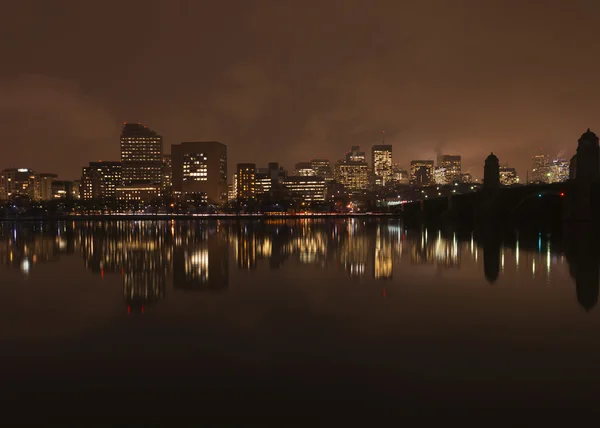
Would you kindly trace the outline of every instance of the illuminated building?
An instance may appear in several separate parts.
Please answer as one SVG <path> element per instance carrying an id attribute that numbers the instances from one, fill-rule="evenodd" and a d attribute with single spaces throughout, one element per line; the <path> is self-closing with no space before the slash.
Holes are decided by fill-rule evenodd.
<path id="1" fill-rule="evenodd" d="M 333 174 L 332 167 L 331 169 L 330 161 L 325 159 L 312 159 L 310 162 L 312 168 L 315 172 L 317 176 L 323 177 L 326 181 L 330 181 L 334 179 Z"/>
<path id="2" fill-rule="evenodd" d="M 366 158 L 365 153 L 366 152 L 360 151 L 360 146 L 352 146 L 350 152 L 346 153 L 346 161 L 351 162 L 366 162 Z"/>
<path id="3" fill-rule="evenodd" d="M 109 198 L 114 198 L 116 194 L 116 188 L 122 186 L 122 173 L 121 162 L 110 161 L 108 162 L 99 161 L 97 162 L 90 162 L 88 167 L 82 167 L 81 189 L 80 193 L 82 199 L 88 200 L 93 199 L 97 200 Z"/>
<path id="4" fill-rule="evenodd" d="M 517 175 L 515 168 L 505 167 L 500 167 L 499 170 L 500 184 L 507 186 L 513 185 L 519 183 L 519 178 Z"/>
<path id="5" fill-rule="evenodd" d="M 73 181 L 55 180 L 51 185 L 52 199 L 72 199 L 73 195 Z"/>
<path id="6" fill-rule="evenodd" d="M 373 145 L 372 150 L 373 174 L 376 185 L 384 186 L 392 180 L 392 145 Z"/>
<path id="7" fill-rule="evenodd" d="M 162 185 L 165 190 L 171 189 L 173 185 L 172 178 L 172 158 L 170 154 L 163 154 L 162 171 Z"/>
<path id="8" fill-rule="evenodd" d="M 569 179 L 570 172 L 570 168 L 569 161 L 562 159 L 558 159 L 552 161 L 549 166 L 549 183 L 563 182 Z"/>
<path id="9" fill-rule="evenodd" d="M 135 185 L 116 187 L 116 200 L 124 202 L 134 202 L 134 201 L 146 203 L 161 197 L 162 188 L 161 184 L 142 184 L 144 183 Z"/>
<path id="10" fill-rule="evenodd" d="M 294 175 L 299 176 L 313 176 L 317 175 L 310 162 L 300 162 L 295 165 Z"/>
<path id="11" fill-rule="evenodd" d="M 249 200 L 255 198 L 256 194 L 256 185 L 255 181 L 256 175 L 256 165 L 249 163 L 238 163 L 237 166 L 237 195 L 238 199 Z"/>
<path id="12" fill-rule="evenodd" d="M 256 195 L 264 194 L 268 194 L 272 187 L 272 179 L 270 175 L 266 173 L 257 173 L 255 176 L 255 187 Z"/>
<path id="13" fill-rule="evenodd" d="M 532 157 L 532 181 L 535 183 L 549 183 L 549 156 L 541 153 Z"/>
<path id="14" fill-rule="evenodd" d="M 231 185 L 228 185 L 228 201 L 234 201 L 236 198 L 236 191 L 233 184 L 229 184 Z"/>
<path id="15" fill-rule="evenodd" d="M 72 183 L 72 190 L 71 188 L 72 194 L 72 199 L 80 199 L 81 191 L 81 181 L 79 180 L 74 180 Z"/>
<path id="16" fill-rule="evenodd" d="M 184 142 L 180 144 L 173 144 L 171 149 L 172 165 L 173 191 L 187 193 L 206 193 L 209 201 L 216 204 L 226 203 L 228 199 L 227 174 L 227 147 L 220 142 Z"/>
<path id="17" fill-rule="evenodd" d="M 472 175 L 468 172 L 463 174 L 462 173 L 461 180 L 464 183 L 472 183 L 473 179 L 472 180 Z"/>
<path id="18" fill-rule="evenodd" d="M 39 189 L 40 199 L 46 201 L 52 199 L 52 182 L 58 179 L 58 175 L 50 173 L 40 173 L 38 178 L 39 182 Z"/>
<path id="19" fill-rule="evenodd" d="M 25 168 L 10 168 L 2 171 L 0 175 L 0 199 L 5 200 L 9 200 L 15 197 L 27 197 L 33 200 L 39 200 L 39 191 L 38 178 L 33 170 Z"/>
<path id="20" fill-rule="evenodd" d="M 341 160 L 336 165 L 335 176 L 336 180 L 344 186 L 347 190 L 352 191 L 364 190 L 368 187 L 369 179 L 369 172 L 367 162 L 362 161 Z"/>
<path id="21" fill-rule="evenodd" d="M 450 184 L 456 180 L 460 180 L 461 176 L 461 155 L 439 155 L 438 158 L 438 167 L 445 169 L 446 177 L 446 183 Z"/>
<path id="22" fill-rule="evenodd" d="M 293 196 L 299 197 L 308 202 L 315 201 L 325 201 L 325 181 L 323 177 L 313 176 L 288 176 L 283 183 Z"/>
<path id="23" fill-rule="evenodd" d="M 152 130 L 138 123 L 125 123 L 121 135 L 121 153 L 122 175 L 123 185 L 126 186 L 143 183 L 159 184 L 162 182 L 163 170 L 163 141 L 162 137 Z"/>
<path id="24" fill-rule="evenodd" d="M 424 186 L 429 186 L 434 184 L 434 160 L 413 160 L 410 164 L 410 183 L 415 185 Z"/>
<path id="25" fill-rule="evenodd" d="M 392 179 L 395 183 L 402 184 L 408 184 L 409 182 L 409 173 L 398 165 L 393 163 L 392 168 Z"/>
<path id="26" fill-rule="evenodd" d="M 434 172 L 434 181 L 436 185 L 445 185 L 450 183 L 448 180 L 448 176 L 446 168 L 442 167 L 435 167 Z"/>

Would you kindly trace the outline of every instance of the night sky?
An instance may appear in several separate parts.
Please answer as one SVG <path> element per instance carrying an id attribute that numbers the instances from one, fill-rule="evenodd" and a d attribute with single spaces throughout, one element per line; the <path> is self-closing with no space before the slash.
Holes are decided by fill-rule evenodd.
<path id="1" fill-rule="evenodd" d="M 236 163 L 278 161 L 291 171 L 294 163 L 316 157 L 340 159 L 352 144 L 369 148 L 381 142 L 382 129 L 394 151 L 394 161 L 407 167 L 411 159 L 434 158 L 438 152 L 463 155 L 463 169 L 481 177 L 484 158 L 493 150 L 504 164 L 516 167 L 523 180 L 531 158 L 541 147 L 552 157 L 573 155 L 579 136 L 589 127 L 600 132 L 600 3 L 596 0 L 385 0 L 354 1 L 350 0 L 292 1 L 279 0 L 161 1 L 1 0 L 0 25 L 0 167 L 30 167 L 39 172 L 55 172 L 65 179 L 76 179 L 89 160 L 119 160 L 119 134 L 124 121 L 142 122 L 164 136 L 166 153 L 172 143 L 194 140 L 218 140 L 228 145 L 230 176 Z"/>

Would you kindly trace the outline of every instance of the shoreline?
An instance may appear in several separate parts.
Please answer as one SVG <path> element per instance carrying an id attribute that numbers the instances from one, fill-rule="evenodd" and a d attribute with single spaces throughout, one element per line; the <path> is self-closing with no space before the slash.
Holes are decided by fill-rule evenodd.
<path id="1" fill-rule="evenodd" d="M 363 217 L 376 218 L 380 217 L 395 218 L 400 218 L 402 215 L 391 213 L 325 213 L 303 214 L 222 214 L 101 214 L 79 215 L 49 216 L 0 218 L 0 222 L 21 222 L 44 221 L 77 221 L 100 220 L 192 220 L 205 219 L 209 220 L 242 219 L 253 219 L 257 220 L 274 219 L 296 219 L 319 218 L 354 218 Z"/>

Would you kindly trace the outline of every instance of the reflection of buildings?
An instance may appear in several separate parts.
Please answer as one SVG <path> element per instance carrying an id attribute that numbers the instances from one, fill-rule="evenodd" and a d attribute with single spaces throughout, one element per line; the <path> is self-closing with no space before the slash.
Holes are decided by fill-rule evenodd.
<path id="1" fill-rule="evenodd" d="M 439 267 L 450 268 L 460 268 L 460 248 L 455 234 L 450 238 L 444 236 L 438 231 L 436 236 L 429 236 L 428 230 L 426 228 L 421 232 L 420 239 L 414 239 L 411 244 L 411 264 L 434 264 Z"/>
<path id="2" fill-rule="evenodd" d="M 223 230 L 216 225 L 209 225 L 201 224 L 182 228 L 180 234 L 182 241 L 174 248 L 173 265 L 174 288 L 179 289 L 199 290 L 210 289 L 222 289 L 227 287 L 229 279 L 228 270 L 228 241 Z"/>
<path id="3" fill-rule="evenodd" d="M 595 307 L 598 301 L 600 281 L 600 256 L 597 245 L 597 236 L 590 227 L 580 226 L 568 231 L 567 238 L 567 247 L 566 256 L 569 267 L 569 272 L 571 276 L 575 281 L 577 299 L 580 305 L 588 312 Z"/>
<path id="4" fill-rule="evenodd" d="M 392 278 L 393 272 L 393 252 L 391 239 L 391 235 L 388 230 L 386 230 L 385 226 L 378 225 L 377 228 L 375 243 L 374 262 L 374 279 L 388 279 Z"/>
<path id="5" fill-rule="evenodd" d="M 55 262 L 59 260 L 60 253 L 68 253 L 70 248 L 68 245 L 61 226 L 57 228 L 53 226 L 49 225 L 32 226 L 28 227 L 21 224 L 2 224 L 0 227 L 0 264 L 20 269 L 24 274 L 28 274 L 35 265 L 41 263 Z"/>
<path id="6" fill-rule="evenodd" d="M 165 222 L 101 222 L 84 224 L 81 229 L 82 241 L 81 249 L 86 267 L 103 276 L 110 273 L 122 274 L 123 279 L 123 293 L 129 307 L 140 307 L 160 300 L 164 295 L 165 291 L 166 277 L 171 261 L 171 245 Z"/>

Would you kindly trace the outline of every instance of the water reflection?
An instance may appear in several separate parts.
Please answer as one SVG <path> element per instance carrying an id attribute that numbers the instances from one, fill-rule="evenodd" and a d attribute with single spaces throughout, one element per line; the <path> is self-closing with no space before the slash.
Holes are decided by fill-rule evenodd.
<path id="1" fill-rule="evenodd" d="M 346 278 L 359 282 L 364 280 L 403 284 L 407 276 L 421 269 L 433 269 L 440 276 L 446 271 L 467 275 L 475 273 L 482 283 L 499 284 L 506 278 L 507 285 L 523 282 L 544 284 L 551 282 L 556 271 L 567 268 L 574 282 L 577 299 L 582 307 L 589 310 L 597 304 L 600 275 L 600 255 L 595 243 L 595 232 L 582 226 L 565 234 L 566 240 L 557 242 L 547 235 L 521 236 L 516 233 L 504 234 L 492 229 L 481 232 L 446 231 L 429 229 L 406 230 L 398 220 L 374 219 L 313 220 L 281 221 L 130 221 L 38 223 L 1 223 L 0 228 L 0 263 L 10 268 L 20 269 L 23 275 L 28 275 L 41 263 L 60 263 L 61 256 L 80 252 L 86 270 L 95 275 L 121 277 L 124 301 L 128 310 L 144 311 L 146 307 L 158 302 L 165 296 L 168 282 L 172 281 L 174 291 L 222 291 L 229 287 L 231 269 L 253 272 L 275 269 L 307 269 L 341 271 Z M 390 289 L 386 286 L 380 294 L 385 297 Z"/>

